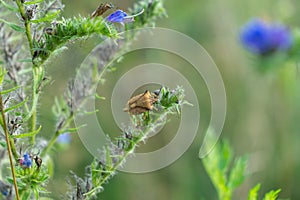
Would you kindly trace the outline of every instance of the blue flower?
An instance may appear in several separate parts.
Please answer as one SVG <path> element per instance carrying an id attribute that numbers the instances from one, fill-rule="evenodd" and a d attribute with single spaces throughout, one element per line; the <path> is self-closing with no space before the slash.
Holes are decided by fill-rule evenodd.
<path id="1" fill-rule="evenodd" d="M 71 141 L 71 135 L 68 133 L 64 133 L 66 134 L 62 134 L 58 136 L 57 141 L 58 143 L 63 144 L 69 144 Z"/>
<path id="2" fill-rule="evenodd" d="M 121 10 L 118 10 L 112 13 L 108 16 L 107 16 L 106 20 L 109 22 L 116 23 L 121 23 L 121 24 L 125 23 L 132 22 L 134 21 L 134 17 L 135 17 L 143 13 L 145 11 L 143 10 L 140 12 L 134 15 L 127 15 L 127 13 Z"/>
<path id="3" fill-rule="evenodd" d="M 249 22 L 242 28 L 240 36 L 242 44 L 250 51 L 254 53 L 264 55 L 277 51 L 286 51 L 292 46 L 293 42 L 293 38 L 291 33 L 289 29 L 285 26 L 281 24 L 275 23 L 267 23 L 259 19 L 254 19 Z"/>
<path id="4" fill-rule="evenodd" d="M 30 168 L 32 165 L 32 161 L 30 155 L 27 153 L 26 152 L 23 156 L 23 159 L 19 159 L 21 160 L 19 161 L 21 166 L 24 168 Z"/>

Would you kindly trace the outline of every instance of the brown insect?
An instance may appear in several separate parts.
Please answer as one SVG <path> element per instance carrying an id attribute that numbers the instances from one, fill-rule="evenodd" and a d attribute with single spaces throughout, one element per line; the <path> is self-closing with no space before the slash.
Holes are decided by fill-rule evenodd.
<path id="1" fill-rule="evenodd" d="M 153 104 L 158 101 L 158 97 L 156 94 L 152 93 L 150 93 L 147 89 L 144 93 L 137 95 L 131 98 L 127 103 L 127 104 L 126 108 L 122 109 L 126 112 L 128 112 L 132 115 L 138 115 L 150 110 L 153 110 Z"/>
<path id="2" fill-rule="evenodd" d="M 91 14 L 90 18 L 92 18 L 103 15 L 106 11 L 113 8 L 113 5 L 110 3 L 104 3 L 106 4 L 101 3 L 95 11 Z"/>

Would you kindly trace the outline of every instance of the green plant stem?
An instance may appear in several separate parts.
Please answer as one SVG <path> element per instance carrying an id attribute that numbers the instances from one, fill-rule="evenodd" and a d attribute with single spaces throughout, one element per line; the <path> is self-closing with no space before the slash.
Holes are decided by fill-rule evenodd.
<path id="1" fill-rule="evenodd" d="M 11 143 L 11 139 L 10 139 L 7 126 L 4 111 L 4 107 L 1 93 L 0 95 L 0 106 L 1 114 L 3 122 L 3 129 L 5 133 L 7 148 L 8 153 L 9 157 L 11 170 L 13 179 L 14 186 L 15 190 L 16 198 L 18 200 L 20 199 L 19 196 L 17 183 L 16 178 L 14 165 L 13 160 L 12 150 Z"/>
<path id="2" fill-rule="evenodd" d="M 20 0 L 16 0 L 17 5 L 19 9 L 20 14 L 24 21 L 25 30 L 27 39 L 29 44 L 31 56 L 33 56 L 34 52 L 33 47 L 32 37 L 31 33 L 30 22 L 28 19 L 28 16 L 26 15 L 25 8 L 21 1 Z"/>
<path id="3" fill-rule="evenodd" d="M 134 153 L 134 149 L 136 148 L 138 144 L 146 139 L 148 134 L 153 130 L 153 127 L 148 127 L 145 131 L 132 145 L 130 149 L 125 152 L 125 154 L 120 157 L 120 159 L 112 168 L 108 170 L 106 175 L 101 181 L 98 186 L 94 188 L 88 192 L 84 194 L 85 198 L 85 199 L 89 199 L 93 194 L 96 191 L 100 188 L 101 188 L 104 183 L 109 179 L 118 168 L 122 166 L 123 163 L 130 154 Z M 155 124 L 155 126 L 159 126 L 160 125 L 159 121 L 163 120 L 168 114 L 172 113 L 174 113 L 170 111 L 166 111 L 160 115 L 152 124 Z"/>
<path id="4" fill-rule="evenodd" d="M 27 116 L 25 120 L 31 118 L 31 131 L 35 131 L 36 129 L 36 113 L 37 115 L 36 108 L 38 103 L 39 95 L 39 87 L 41 83 L 40 79 L 41 80 L 43 76 L 43 67 L 41 66 L 37 67 L 37 66 L 33 68 L 33 83 L 32 100 L 32 106 L 30 111 Z M 31 139 L 31 144 L 34 144 L 35 140 L 35 136 L 32 136 Z"/>

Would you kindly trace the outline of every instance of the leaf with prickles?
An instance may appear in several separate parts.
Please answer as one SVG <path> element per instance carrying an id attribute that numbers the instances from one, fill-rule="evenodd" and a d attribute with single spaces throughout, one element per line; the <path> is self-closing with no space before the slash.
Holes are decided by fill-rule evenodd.
<path id="1" fill-rule="evenodd" d="M 7 94 L 12 92 L 20 88 L 22 86 L 16 86 L 16 87 L 6 90 L 0 92 L 0 94 L 3 94 L 1 95 L 6 94 Z"/>
<path id="2" fill-rule="evenodd" d="M 40 127 L 36 130 L 28 133 L 25 133 L 17 135 L 11 135 L 12 138 L 21 138 L 30 137 L 34 136 L 39 133 L 42 127 L 43 126 L 38 126 Z"/>
<path id="3" fill-rule="evenodd" d="M 29 21 L 33 23 L 48 22 L 53 21 L 53 19 L 57 18 L 60 13 L 60 11 L 57 11 L 57 12 L 49 14 L 48 13 L 45 17 L 37 19 L 31 20 Z"/>
<path id="4" fill-rule="evenodd" d="M 18 32 L 25 32 L 25 29 L 22 27 L 14 23 L 6 21 L 7 20 L 1 19 L 0 18 L 0 22 L 2 22 L 7 25 L 14 30 Z"/>
<path id="5" fill-rule="evenodd" d="M 41 3 L 45 1 L 43 0 L 36 0 L 32 1 L 28 1 L 24 2 L 24 5 L 31 5 Z"/>
<path id="6" fill-rule="evenodd" d="M 13 110 L 14 110 L 24 105 L 28 100 L 28 98 L 25 99 L 25 100 L 19 103 L 4 110 L 5 113 L 10 111 Z"/>

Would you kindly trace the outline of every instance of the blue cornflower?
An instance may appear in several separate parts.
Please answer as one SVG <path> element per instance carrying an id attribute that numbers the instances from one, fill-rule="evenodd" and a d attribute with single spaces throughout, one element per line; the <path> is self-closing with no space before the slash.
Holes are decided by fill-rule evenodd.
<path id="1" fill-rule="evenodd" d="M 241 31 L 240 37 L 243 44 L 248 50 L 254 53 L 265 55 L 271 53 L 275 51 L 283 51 L 287 50 L 291 47 L 293 42 L 293 38 L 291 33 L 289 29 L 285 26 L 281 24 L 275 23 L 267 23 L 259 19 L 253 19 L 244 26 Z"/>
<path id="2" fill-rule="evenodd" d="M 30 168 L 32 165 L 32 161 L 30 155 L 27 153 L 26 152 L 23 156 L 23 159 L 19 159 L 21 160 L 19 161 L 21 166 L 24 168 Z"/>
<path id="3" fill-rule="evenodd" d="M 60 135 L 59 135 L 57 139 L 57 142 L 61 144 L 69 144 L 71 141 L 71 135 L 69 133 L 65 133 Z"/>
<path id="4" fill-rule="evenodd" d="M 140 12 L 134 15 L 127 15 L 127 13 L 121 10 L 118 10 L 112 13 L 108 16 L 107 16 L 106 20 L 109 22 L 115 23 L 115 22 L 123 24 L 124 23 L 132 22 L 134 21 L 134 17 L 135 17 L 143 13 L 145 11 L 143 10 Z"/>

